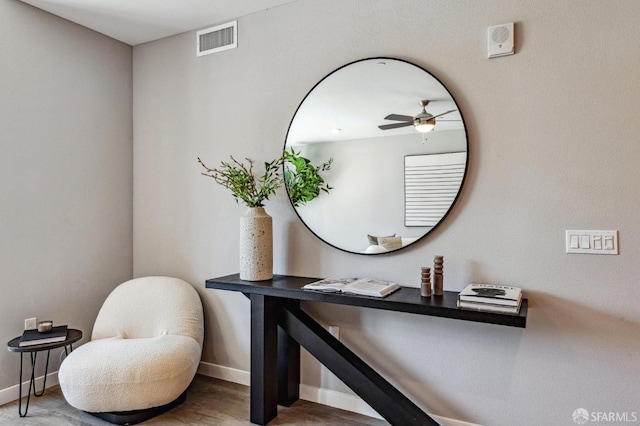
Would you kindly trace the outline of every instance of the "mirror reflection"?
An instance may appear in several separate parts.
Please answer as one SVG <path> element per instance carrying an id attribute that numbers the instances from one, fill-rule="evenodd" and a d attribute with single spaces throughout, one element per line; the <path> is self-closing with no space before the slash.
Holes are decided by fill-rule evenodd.
<path id="1" fill-rule="evenodd" d="M 295 209 L 302 221 L 318 238 L 339 249 L 358 254 L 380 254 L 404 248 L 426 235 L 444 219 L 458 196 L 466 173 L 468 144 L 464 122 L 456 102 L 446 88 L 426 70 L 403 60 L 387 58 L 372 58 L 351 63 L 331 73 L 317 84 L 302 101 L 291 122 L 285 143 L 285 150 L 294 149 L 316 166 L 332 160 L 332 167 L 321 175 L 332 190 Z"/>

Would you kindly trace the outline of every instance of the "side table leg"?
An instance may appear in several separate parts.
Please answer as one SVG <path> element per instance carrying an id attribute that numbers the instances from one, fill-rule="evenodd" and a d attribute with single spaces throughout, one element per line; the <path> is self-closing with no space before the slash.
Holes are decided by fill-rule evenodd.
<path id="1" fill-rule="evenodd" d="M 26 416 L 28 411 L 33 382 L 34 382 L 34 355 L 32 352 L 31 355 L 32 369 L 29 383 L 29 387 L 25 409 L 23 414 L 22 409 L 22 389 L 23 367 L 23 361 L 24 353 L 20 353 L 20 372 L 18 385 L 19 389 L 19 415 L 21 418 Z"/>
<path id="2" fill-rule="evenodd" d="M 39 397 L 44 394 L 46 387 L 46 382 L 50 357 L 50 350 L 47 350 L 47 359 L 44 374 L 42 388 L 40 392 L 37 391 L 35 383 L 35 372 L 37 357 L 37 352 L 30 352 L 31 372 L 29 382 L 29 386 L 24 413 L 22 411 L 22 385 L 24 352 L 20 354 L 20 373 L 18 385 L 19 387 L 19 417 L 26 417 L 28 410 L 32 392 L 35 397 Z"/>
<path id="3" fill-rule="evenodd" d="M 35 381 L 34 381 L 33 386 L 33 394 L 35 397 L 39 397 L 43 395 L 46 387 L 46 382 L 47 378 L 49 361 L 50 357 L 50 350 L 47 350 L 47 357 L 44 374 L 43 381 L 42 390 L 38 393 L 36 390 Z M 33 373 L 35 369 L 35 356 L 34 356 L 32 362 L 32 380 L 34 380 Z M 35 355 L 36 353 L 33 354 Z"/>
<path id="4" fill-rule="evenodd" d="M 73 352 L 73 344 L 69 344 L 64 346 L 65 358 L 69 355 L 69 353 Z"/>

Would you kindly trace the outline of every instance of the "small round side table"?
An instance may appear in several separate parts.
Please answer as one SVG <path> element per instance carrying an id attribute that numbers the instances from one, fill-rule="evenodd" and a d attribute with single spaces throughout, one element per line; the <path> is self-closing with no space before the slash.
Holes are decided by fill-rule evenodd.
<path id="1" fill-rule="evenodd" d="M 20 353 L 20 375 L 18 384 L 19 390 L 19 413 L 20 417 L 26 417 L 29 406 L 30 398 L 32 392 L 35 397 L 39 397 L 43 395 L 45 390 L 48 366 L 49 362 L 50 350 L 57 348 L 64 347 L 66 356 L 73 349 L 72 344 L 78 341 L 82 338 L 82 331 L 75 329 L 68 329 L 67 338 L 63 341 L 52 343 L 37 344 L 29 346 L 19 346 L 21 336 L 16 337 L 7 343 L 8 350 L 12 352 L 16 352 Z M 25 353 L 29 353 L 31 360 L 31 374 L 29 384 L 29 389 L 24 414 L 22 411 L 22 389 L 23 367 L 23 357 Z M 47 358 L 42 389 L 39 393 L 36 391 L 35 382 L 35 369 L 37 353 L 43 351 L 47 351 Z"/>

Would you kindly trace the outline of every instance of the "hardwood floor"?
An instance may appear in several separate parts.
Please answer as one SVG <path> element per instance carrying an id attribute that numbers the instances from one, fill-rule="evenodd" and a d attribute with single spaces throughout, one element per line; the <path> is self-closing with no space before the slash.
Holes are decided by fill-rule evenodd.
<path id="1" fill-rule="evenodd" d="M 161 415 L 140 424 L 143 425 L 181 425 L 206 425 L 237 426 L 252 425 L 249 421 L 249 387 L 203 376 L 197 375 L 189 389 L 186 402 L 179 406 Z M 74 408 L 67 404 L 58 386 L 46 390 L 45 395 L 39 398 L 32 397 L 27 417 L 19 418 L 17 401 L 5 405 L 0 407 L 0 425 L 42 426 L 105 426 L 111 424 Z M 278 406 L 278 417 L 268 425 L 302 425 L 306 426 L 321 425 L 339 425 L 368 426 L 389 425 L 385 421 L 301 400 L 289 407 Z"/>

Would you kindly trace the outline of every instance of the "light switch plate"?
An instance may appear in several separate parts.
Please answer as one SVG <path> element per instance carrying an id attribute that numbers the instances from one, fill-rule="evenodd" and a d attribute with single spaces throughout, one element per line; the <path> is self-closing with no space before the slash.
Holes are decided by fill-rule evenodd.
<path id="1" fill-rule="evenodd" d="M 618 234 L 617 230 L 566 230 L 566 253 L 591 254 L 602 254 L 619 255 L 618 244 Z"/>

